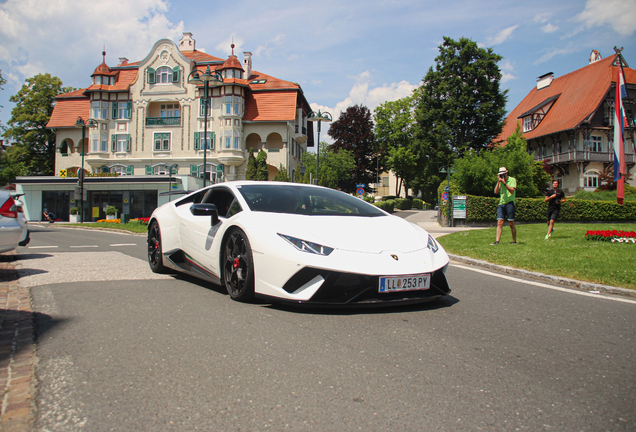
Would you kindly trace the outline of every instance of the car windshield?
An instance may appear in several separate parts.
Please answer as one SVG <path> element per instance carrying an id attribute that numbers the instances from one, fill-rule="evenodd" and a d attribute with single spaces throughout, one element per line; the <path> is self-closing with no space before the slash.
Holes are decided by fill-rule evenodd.
<path id="1" fill-rule="evenodd" d="M 289 186 L 285 185 L 240 185 L 238 189 L 247 202 L 252 211 L 309 215 L 363 216 L 368 217 L 384 216 L 387 214 L 376 207 L 358 198 L 331 189 L 311 187 L 290 184 Z"/>

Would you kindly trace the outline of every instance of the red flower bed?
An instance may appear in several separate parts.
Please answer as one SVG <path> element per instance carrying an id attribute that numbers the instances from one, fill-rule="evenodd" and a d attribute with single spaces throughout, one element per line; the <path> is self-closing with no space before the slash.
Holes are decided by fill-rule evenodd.
<path id="1" fill-rule="evenodd" d="M 144 218 L 137 218 L 132 220 L 137 221 L 141 224 L 146 225 L 149 223 L 150 217 L 146 217 Z"/>
<path id="2" fill-rule="evenodd" d="M 632 231 L 631 232 L 615 230 L 592 230 L 585 232 L 586 240 L 609 241 L 611 242 L 614 239 L 624 238 L 625 239 L 636 239 L 636 232 Z"/>

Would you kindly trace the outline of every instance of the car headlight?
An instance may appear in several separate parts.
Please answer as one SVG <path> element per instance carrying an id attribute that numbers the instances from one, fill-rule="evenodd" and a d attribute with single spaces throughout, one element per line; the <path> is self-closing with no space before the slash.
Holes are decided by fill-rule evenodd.
<path id="1" fill-rule="evenodd" d="M 285 235 L 278 233 L 279 236 L 287 241 L 297 249 L 304 252 L 326 256 L 328 256 L 335 249 L 328 247 L 319 244 L 296 238 L 291 236 Z"/>
<path id="2" fill-rule="evenodd" d="M 428 238 L 428 246 L 435 254 L 439 249 L 439 245 L 431 235 L 429 233 Z"/>

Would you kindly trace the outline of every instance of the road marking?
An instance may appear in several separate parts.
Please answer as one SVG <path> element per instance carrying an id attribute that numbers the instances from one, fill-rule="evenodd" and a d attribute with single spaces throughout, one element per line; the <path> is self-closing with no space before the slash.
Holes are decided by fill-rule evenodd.
<path id="1" fill-rule="evenodd" d="M 129 243 L 127 244 L 110 244 L 109 246 L 113 247 L 124 246 L 135 246 L 138 244 Z"/>
<path id="2" fill-rule="evenodd" d="M 527 284 L 550 289 L 590 297 L 627 303 L 636 304 L 636 301 L 622 298 L 601 296 L 598 294 L 591 293 L 574 289 L 565 288 L 538 282 L 521 279 L 485 270 L 463 265 L 453 264 L 454 267 L 473 271 L 488 275 L 497 277 L 513 281 Z"/>
<path id="3" fill-rule="evenodd" d="M 79 246 L 68 246 L 71 248 L 97 248 L 100 246 L 96 245 L 83 245 Z"/>
<path id="4" fill-rule="evenodd" d="M 30 249 L 37 249 L 54 248 L 58 248 L 59 246 L 54 245 L 50 245 L 48 246 L 32 246 L 27 248 Z"/>

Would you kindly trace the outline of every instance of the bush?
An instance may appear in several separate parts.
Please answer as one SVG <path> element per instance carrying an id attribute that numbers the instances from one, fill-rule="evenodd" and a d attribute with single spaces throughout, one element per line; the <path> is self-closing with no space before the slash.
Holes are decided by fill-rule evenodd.
<path id="1" fill-rule="evenodd" d="M 393 213 L 395 208 L 396 204 L 394 200 L 385 200 L 387 201 L 382 200 L 384 201 L 375 202 L 374 204 L 383 210 L 390 213 Z"/>
<path id="2" fill-rule="evenodd" d="M 371 195 L 364 195 L 363 198 L 363 200 L 369 203 L 372 203 L 372 205 L 375 201 L 375 197 Z"/>
<path id="3" fill-rule="evenodd" d="M 632 201 L 627 202 L 622 206 L 614 202 L 571 199 L 562 204 L 559 216 L 559 221 L 636 221 L 636 202 Z M 467 195 L 467 222 L 495 222 L 499 198 L 489 197 L 482 197 Z M 516 198 L 515 221 L 546 221 L 547 203 L 541 198 Z"/>
<path id="4" fill-rule="evenodd" d="M 412 208 L 419 209 L 423 209 L 425 204 L 421 199 L 415 198 L 414 197 L 412 204 Z"/>
<path id="5" fill-rule="evenodd" d="M 114 206 L 108 206 L 105 211 L 105 214 L 111 216 L 111 215 L 115 215 L 117 212 L 117 208 Z"/>
<path id="6" fill-rule="evenodd" d="M 412 207 L 412 198 L 398 198 L 394 200 L 395 202 L 395 207 L 399 209 L 400 210 L 410 210 Z"/>
<path id="7" fill-rule="evenodd" d="M 71 209 L 70 207 L 69 213 L 72 215 L 78 215 L 79 213 L 79 208 L 77 207 L 72 207 Z"/>

